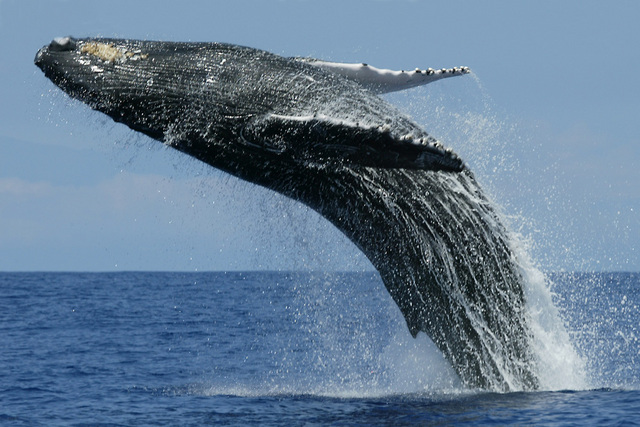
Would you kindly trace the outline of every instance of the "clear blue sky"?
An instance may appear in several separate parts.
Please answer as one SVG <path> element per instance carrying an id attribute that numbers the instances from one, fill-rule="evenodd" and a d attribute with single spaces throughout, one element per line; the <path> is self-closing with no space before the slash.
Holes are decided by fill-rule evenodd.
<path id="1" fill-rule="evenodd" d="M 134 133 L 61 94 L 32 63 L 37 49 L 55 37 L 64 35 L 228 42 L 261 48 L 287 56 L 312 56 L 339 61 L 366 62 L 379 67 L 403 69 L 468 65 L 479 79 L 467 76 L 441 82 L 389 98 L 462 155 L 510 218 L 512 228 L 526 235 L 533 258 L 544 270 L 640 270 L 640 84 L 637 74 L 640 69 L 640 1 L 560 1 L 264 1 L 58 1 L 0 0 L 0 270 L 202 270 L 318 268 L 339 269 L 371 269 L 362 255 L 332 227 L 302 206 L 224 175 Z"/>

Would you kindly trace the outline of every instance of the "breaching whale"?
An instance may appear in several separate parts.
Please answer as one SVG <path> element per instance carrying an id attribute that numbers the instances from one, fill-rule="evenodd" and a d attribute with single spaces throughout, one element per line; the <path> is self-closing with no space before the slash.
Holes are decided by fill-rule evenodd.
<path id="1" fill-rule="evenodd" d="M 539 385 L 525 306 L 522 274 L 501 220 L 460 158 L 377 94 L 399 90 L 470 72 L 466 67 L 404 71 L 383 70 L 364 64 L 343 64 L 308 58 L 286 58 L 261 50 L 221 43 L 183 43 L 110 39 L 77 39 L 65 37 L 55 39 L 36 54 L 35 62 L 52 81 L 72 97 L 130 127 L 221 170 L 304 203 L 329 220 L 361 249 L 381 275 L 383 282 L 400 309 L 413 336 L 424 330 L 446 357 L 464 383 L 471 387 L 500 391 L 536 389 Z"/>

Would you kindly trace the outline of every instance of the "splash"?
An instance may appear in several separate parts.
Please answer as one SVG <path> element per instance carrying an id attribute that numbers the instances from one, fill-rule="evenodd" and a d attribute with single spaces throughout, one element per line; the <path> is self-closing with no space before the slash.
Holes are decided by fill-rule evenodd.
<path id="1" fill-rule="evenodd" d="M 583 390 L 591 387 L 587 380 L 584 361 L 579 355 L 571 340 L 563 319 L 559 311 L 554 303 L 549 280 L 540 270 L 533 266 L 522 244 L 518 244 L 515 248 L 520 259 L 526 284 L 527 306 L 530 324 L 533 334 L 533 345 L 538 365 L 538 373 L 542 389 L 549 390 Z M 518 236 L 513 236 L 514 242 L 519 242 Z"/>
<path id="2" fill-rule="evenodd" d="M 402 101 L 419 121 L 432 129 L 437 128 L 436 136 L 443 140 L 460 144 L 456 148 L 472 167 L 504 223 L 512 230 L 532 229 L 529 224 L 533 219 L 524 217 L 519 211 L 514 215 L 505 215 L 501 203 L 509 204 L 507 191 L 505 196 L 505 188 L 509 186 L 522 187 L 519 175 L 522 170 L 519 160 L 514 153 L 513 145 L 535 147 L 519 127 L 502 113 L 495 112 L 493 102 L 476 74 L 472 73 L 473 79 L 451 88 L 434 87 L 405 96 Z M 549 278 L 530 257 L 531 247 L 536 236 L 525 236 L 513 230 L 509 235 L 510 246 L 518 262 L 524 285 L 528 323 L 532 333 L 532 343 L 540 388 L 546 390 L 559 390 L 564 389 L 581 390 L 592 387 L 587 377 L 585 358 L 579 355 L 573 343 L 565 321 L 555 302 L 556 296 L 551 290 L 553 284 Z"/>
<path id="3" fill-rule="evenodd" d="M 368 398 L 397 395 L 458 394 L 465 391 L 450 364 L 424 333 L 414 339 L 409 333 L 401 313 L 386 293 L 379 276 L 374 273 L 338 273 L 310 272 L 302 273 L 277 274 L 271 277 L 278 284 L 257 284 L 259 290 L 263 285 L 263 304 L 257 304 L 259 310 L 266 304 L 274 309 L 256 321 L 258 338 L 244 340 L 254 344 L 243 346 L 252 360 L 237 370 L 226 367 L 220 372 L 214 372 L 207 376 L 204 382 L 193 387 L 190 392 L 194 394 L 248 396 L 308 395 L 338 398 Z"/>

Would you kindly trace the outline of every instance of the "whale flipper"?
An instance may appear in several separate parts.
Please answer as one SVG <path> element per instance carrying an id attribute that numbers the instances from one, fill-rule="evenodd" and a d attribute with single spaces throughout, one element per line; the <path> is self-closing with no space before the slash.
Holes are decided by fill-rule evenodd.
<path id="1" fill-rule="evenodd" d="M 351 80 L 356 82 L 375 93 L 380 94 L 403 90 L 423 85 L 445 78 L 462 75 L 470 73 L 470 68 L 463 66 L 459 67 L 436 69 L 428 68 L 423 70 L 418 68 L 410 71 L 400 70 L 381 69 L 364 63 L 344 63 L 325 61 L 312 58 L 300 58 L 300 60 L 305 61 L 312 65 L 343 76 Z"/>
<path id="2" fill-rule="evenodd" d="M 461 171 L 464 167 L 462 160 L 450 150 L 446 150 L 436 139 L 423 132 L 415 136 L 410 134 L 399 136 L 393 133 L 388 125 L 370 126 L 358 123 L 337 120 L 323 115 L 307 116 L 288 116 L 269 114 L 249 122 L 242 131 L 242 139 L 244 143 L 279 154 L 311 162 L 345 161 L 352 165 L 375 167 Z"/>

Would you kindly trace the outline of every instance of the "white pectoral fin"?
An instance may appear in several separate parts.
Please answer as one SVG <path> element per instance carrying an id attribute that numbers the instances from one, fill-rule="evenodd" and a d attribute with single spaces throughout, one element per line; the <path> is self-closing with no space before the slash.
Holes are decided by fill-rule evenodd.
<path id="1" fill-rule="evenodd" d="M 308 63 L 335 73 L 357 82 L 368 89 L 379 94 L 403 90 L 418 86 L 427 84 L 440 79 L 450 77 L 467 74 L 471 71 L 468 67 L 457 67 L 446 69 L 440 69 L 436 70 L 429 68 L 425 70 L 417 69 L 410 71 L 397 71 L 386 69 L 381 69 L 362 63 L 345 63 L 331 62 L 313 59 L 303 59 Z"/>

